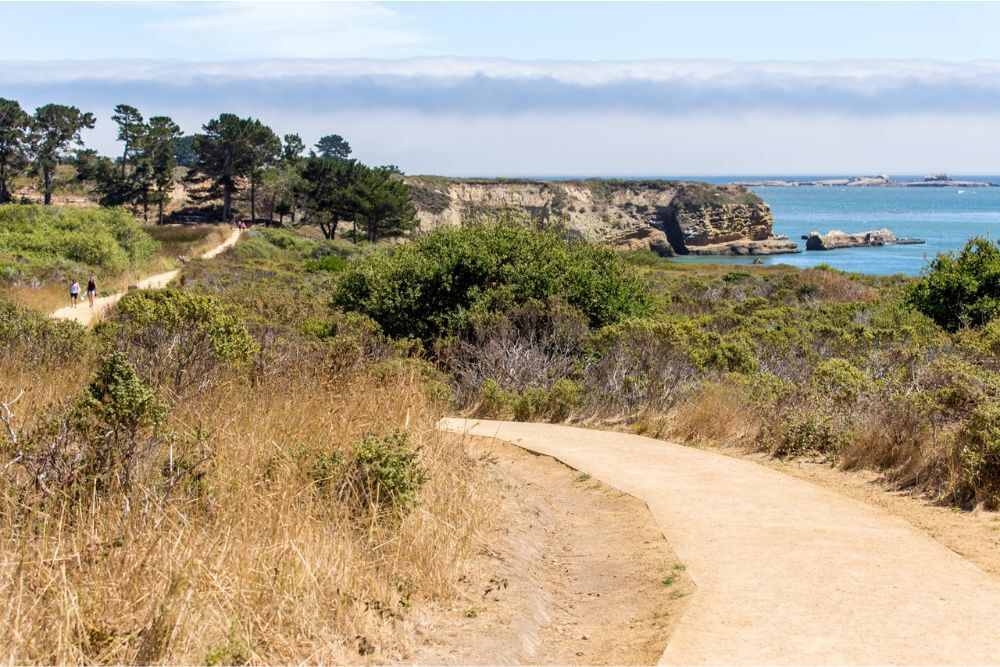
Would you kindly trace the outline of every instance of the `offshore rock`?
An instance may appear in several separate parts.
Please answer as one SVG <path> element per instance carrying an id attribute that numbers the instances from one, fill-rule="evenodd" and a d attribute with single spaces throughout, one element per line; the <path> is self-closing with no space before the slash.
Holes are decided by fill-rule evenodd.
<path id="1" fill-rule="evenodd" d="M 861 247 L 878 247 L 897 244 L 921 244 L 926 242 L 920 239 L 898 238 L 890 229 L 883 229 L 854 233 L 848 233 L 838 230 L 830 230 L 827 234 L 823 235 L 816 231 L 802 237 L 806 242 L 806 249 L 812 251 L 822 251 L 842 248 Z"/>

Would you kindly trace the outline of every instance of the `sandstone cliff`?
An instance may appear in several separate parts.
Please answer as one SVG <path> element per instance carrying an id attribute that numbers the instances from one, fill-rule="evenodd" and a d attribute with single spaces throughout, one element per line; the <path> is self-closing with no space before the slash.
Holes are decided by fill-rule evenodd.
<path id="1" fill-rule="evenodd" d="M 585 239 L 633 248 L 648 248 L 663 255 L 682 254 L 766 254 L 798 251 L 796 243 L 772 236 L 772 213 L 762 200 L 744 187 L 668 181 L 623 181 L 599 180 L 557 181 L 451 179 L 441 177 L 416 176 L 406 177 L 416 204 L 422 230 L 442 225 L 460 225 L 506 211 L 526 214 L 542 224 L 562 224 Z"/>

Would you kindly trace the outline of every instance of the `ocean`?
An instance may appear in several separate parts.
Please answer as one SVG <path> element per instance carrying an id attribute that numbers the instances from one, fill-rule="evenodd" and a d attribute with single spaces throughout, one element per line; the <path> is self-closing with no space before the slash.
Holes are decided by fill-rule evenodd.
<path id="1" fill-rule="evenodd" d="M 774 231 L 800 243 L 803 253 L 760 258 L 766 264 L 785 264 L 804 268 L 823 263 L 845 271 L 884 275 L 895 274 L 918 275 L 937 253 L 959 250 L 971 237 L 980 236 L 1000 240 L 1000 187 L 971 188 L 841 187 L 752 187 L 771 208 L 775 218 Z M 800 237 L 814 230 L 824 233 L 833 229 L 849 232 L 859 232 L 887 227 L 899 237 L 926 239 L 926 244 L 842 249 L 827 251 L 804 251 L 804 242 Z M 748 258 L 686 258 L 676 261 L 743 264 L 753 260 Z M 705 178 L 712 182 L 731 182 L 735 180 L 757 180 L 748 177 Z M 1000 176 L 976 176 L 968 179 L 1000 183 Z"/>

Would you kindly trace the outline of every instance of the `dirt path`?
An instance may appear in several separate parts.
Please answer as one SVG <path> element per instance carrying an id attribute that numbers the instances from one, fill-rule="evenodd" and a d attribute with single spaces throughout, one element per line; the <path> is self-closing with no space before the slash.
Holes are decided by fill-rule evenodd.
<path id="1" fill-rule="evenodd" d="M 670 664 L 1000 664 L 1000 582 L 896 516 L 823 488 L 748 461 L 638 436 L 543 424 L 447 419 L 440 423 L 442 429 L 502 439 L 556 458 L 644 501 L 698 588 L 660 660 Z"/>
<path id="2" fill-rule="evenodd" d="M 694 587 L 642 502 L 611 488 L 548 457 L 539 456 L 498 440 L 469 438 L 468 451 L 480 461 L 499 497 L 482 499 L 491 504 L 492 525 L 478 543 L 479 554 L 460 577 L 460 597 L 416 620 L 416 644 L 401 661 L 414 664 L 464 664 L 654 665 L 664 649 L 673 624 L 681 617 Z"/>
<path id="3" fill-rule="evenodd" d="M 106 314 L 108 310 L 122 298 L 126 292 L 122 291 L 95 299 L 93 309 L 89 306 L 85 294 L 81 294 L 80 303 L 77 307 L 67 306 L 59 309 L 51 313 L 50 317 L 57 319 L 73 320 L 85 326 L 89 326 L 97 322 Z M 165 287 L 179 275 L 180 269 L 169 271 L 152 275 L 137 281 L 136 287 L 140 289 L 159 289 Z M 210 259 L 218 255 L 235 245 L 242 233 L 236 229 L 226 240 L 199 256 L 202 259 Z"/>

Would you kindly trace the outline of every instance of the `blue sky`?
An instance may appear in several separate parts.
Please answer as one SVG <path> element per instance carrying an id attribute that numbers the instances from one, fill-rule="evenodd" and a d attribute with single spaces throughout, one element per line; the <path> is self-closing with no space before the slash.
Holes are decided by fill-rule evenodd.
<path id="1" fill-rule="evenodd" d="M 148 114 L 171 114 L 189 132 L 222 110 L 258 116 L 281 132 L 299 130 L 309 142 L 330 131 L 347 136 L 365 161 L 400 164 L 407 172 L 496 175 L 689 175 L 694 174 L 1000 172 L 1000 42 L 993 33 L 1000 20 L 1000 4 L 822 3 L 558 3 L 251 4 L 221 3 L 0 3 L 0 96 L 13 97 L 29 108 L 52 100 L 75 104 L 98 114 L 100 122 L 87 141 L 107 152 L 115 148 L 109 109 L 119 102 L 133 103 Z"/>

